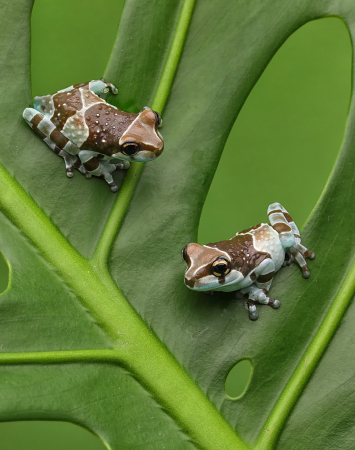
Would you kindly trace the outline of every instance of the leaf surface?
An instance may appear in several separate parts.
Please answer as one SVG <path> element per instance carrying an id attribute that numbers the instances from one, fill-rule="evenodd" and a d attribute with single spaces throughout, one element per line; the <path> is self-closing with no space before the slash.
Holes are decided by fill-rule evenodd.
<path id="1" fill-rule="evenodd" d="M 272 289 L 275 297 L 285 301 L 279 314 L 265 308 L 258 323 L 249 322 L 242 303 L 222 294 L 210 298 L 187 290 L 182 281 L 184 268 L 179 252 L 186 243 L 196 241 L 201 209 L 227 136 L 246 97 L 275 52 L 296 29 L 311 20 L 328 15 L 343 16 L 351 34 L 355 32 L 355 8 L 351 1 L 285 1 L 221 2 L 214 1 L 130 0 L 125 6 L 112 56 L 105 77 L 119 87 L 119 95 L 108 100 L 125 110 L 138 111 L 146 104 L 164 113 L 165 152 L 156 162 L 133 166 L 123 182 L 124 174 L 116 174 L 122 190 L 115 197 L 100 179 L 86 180 L 78 174 L 69 182 L 60 163 L 22 120 L 21 112 L 31 101 L 29 74 L 29 36 L 30 0 L 17 0 L 10 3 L 1 2 L 0 95 L 2 127 L 0 161 L 0 247 L 11 267 L 11 285 L 0 298 L 0 365 L 0 420 L 48 419 L 73 421 L 94 431 L 110 448 L 241 449 L 249 446 L 263 449 L 275 446 L 280 435 L 279 448 L 306 448 L 297 442 L 299 426 L 308 424 L 306 437 L 317 440 L 311 448 L 334 448 L 339 425 L 353 408 L 350 365 L 343 361 L 342 381 L 325 382 L 339 345 L 345 340 L 351 350 L 352 305 L 338 332 L 337 328 L 355 290 L 354 247 L 354 157 L 353 112 L 351 108 L 343 148 L 326 190 L 302 233 L 304 243 L 317 253 L 310 280 L 303 280 L 296 266 L 280 272 Z M 255 370 L 247 393 L 237 402 L 225 397 L 224 379 L 236 361 L 249 357 Z M 343 399 L 337 418 L 327 412 L 324 391 L 334 404 L 340 392 Z M 308 390 L 319 402 L 310 404 Z M 315 374 L 304 392 L 303 388 L 315 369 Z M 320 426 L 316 419 L 320 410 L 323 418 Z"/>

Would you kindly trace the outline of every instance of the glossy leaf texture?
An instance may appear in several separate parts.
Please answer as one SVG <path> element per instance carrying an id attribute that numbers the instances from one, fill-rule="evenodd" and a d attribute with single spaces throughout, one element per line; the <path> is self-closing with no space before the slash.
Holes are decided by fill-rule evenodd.
<path id="1" fill-rule="evenodd" d="M 187 290 L 181 281 L 184 268 L 179 252 L 186 243 L 196 241 L 201 209 L 227 136 L 248 94 L 275 52 L 294 31 L 311 20 L 331 15 L 342 16 L 353 38 L 355 33 L 355 7 L 352 1 L 218 1 L 128 0 L 105 77 L 119 88 L 119 95 L 108 100 L 124 109 L 135 112 L 147 105 L 163 110 L 165 149 L 162 157 L 144 167 L 133 165 L 124 181 L 124 173 L 116 175 L 122 189 L 116 197 L 100 179 L 87 180 L 78 174 L 68 182 L 61 164 L 22 120 L 21 111 L 30 104 L 29 54 L 31 1 L 17 0 L 1 3 L 0 94 L 1 111 L 0 162 L 0 248 L 12 268 L 10 287 L 0 298 L 0 420 L 50 419 L 72 421 L 92 430 L 112 449 L 184 449 L 294 448 L 331 449 L 343 442 L 343 448 L 353 448 L 353 373 L 352 368 L 354 311 L 351 302 L 355 287 L 354 248 L 354 107 L 352 101 L 344 142 L 335 168 L 321 199 L 303 231 L 303 240 L 317 255 L 310 280 L 303 280 L 296 266 L 280 271 L 272 293 L 283 302 L 280 312 L 265 308 L 260 311 L 260 321 L 251 324 L 242 303 L 223 293 L 210 298 Z M 237 401 L 227 398 L 224 391 L 225 377 L 238 360 L 249 358 L 253 364 L 253 376 L 245 395 Z M 304 441 L 300 440 L 299 429 L 306 426 Z M 339 374 L 329 377 L 330 368 L 336 366 Z M 338 355 L 346 343 L 347 359 Z"/>

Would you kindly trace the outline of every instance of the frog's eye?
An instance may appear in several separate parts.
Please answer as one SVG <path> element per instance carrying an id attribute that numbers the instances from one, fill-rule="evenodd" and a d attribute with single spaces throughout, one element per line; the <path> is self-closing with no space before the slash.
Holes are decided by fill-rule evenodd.
<path id="1" fill-rule="evenodd" d="M 186 251 L 187 245 L 182 249 L 182 259 L 187 263 L 188 263 L 187 259 L 187 255 Z"/>
<path id="2" fill-rule="evenodd" d="M 157 126 L 160 127 L 162 126 L 162 121 L 161 117 L 159 113 L 155 111 L 153 111 L 156 116 L 157 120 Z"/>
<path id="3" fill-rule="evenodd" d="M 121 150 L 123 154 L 128 156 L 132 156 L 138 153 L 140 148 L 138 144 L 133 142 L 130 142 L 123 144 L 122 149 L 123 150 Z"/>
<path id="4" fill-rule="evenodd" d="M 226 259 L 222 257 L 218 257 L 212 264 L 212 274 L 217 277 L 219 277 L 226 276 L 231 270 L 231 266 L 230 262 Z"/>

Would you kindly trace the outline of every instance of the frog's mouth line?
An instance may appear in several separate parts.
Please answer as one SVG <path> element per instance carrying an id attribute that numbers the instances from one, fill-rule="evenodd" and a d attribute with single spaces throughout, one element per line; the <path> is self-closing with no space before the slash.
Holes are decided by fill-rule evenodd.
<path id="1" fill-rule="evenodd" d="M 228 282 L 225 282 L 222 284 L 219 283 L 219 279 L 217 277 L 215 283 L 211 283 L 201 286 L 197 287 L 196 288 L 194 283 L 194 287 L 189 286 L 186 282 L 186 278 L 184 278 L 184 282 L 187 287 L 192 290 L 197 291 L 204 291 L 217 290 L 220 288 L 232 285 L 232 284 L 236 284 L 243 279 L 243 277 L 241 278 L 237 276 L 232 280 Z M 229 275 L 233 273 L 233 271 L 229 273 Z"/>

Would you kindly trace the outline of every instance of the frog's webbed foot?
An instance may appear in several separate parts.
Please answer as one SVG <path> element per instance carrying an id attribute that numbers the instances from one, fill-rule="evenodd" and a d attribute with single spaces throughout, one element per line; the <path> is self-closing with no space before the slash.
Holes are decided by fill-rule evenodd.
<path id="1" fill-rule="evenodd" d="M 111 173 L 117 169 L 117 164 L 113 164 L 108 161 L 100 160 L 96 157 L 94 157 L 82 163 L 85 169 L 89 174 L 104 178 L 107 183 L 108 183 L 110 187 L 112 192 L 118 192 L 118 187 L 114 181 Z"/>
<path id="2" fill-rule="evenodd" d="M 68 153 L 64 150 L 60 149 L 57 147 L 54 149 L 55 153 L 56 153 L 64 159 L 67 177 L 71 179 L 74 175 L 74 169 L 78 169 L 81 165 L 80 159 L 76 156 Z"/>
<path id="3" fill-rule="evenodd" d="M 268 290 L 259 288 L 254 285 L 252 285 L 237 291 L 238 295 L 243 294 L 248 294 L 248 299 L 245 303 L 245 308 L 249 313 L 249 318 L 254 321 L 258 319 L 259 315 L 256 308 L 256 303 L 270 306 L 274 309 L 278 309 L 280 306 L 280 301 L 267 296 Z"/>
<path id="4" fill-rule="evenodd" d="M 287 250 L 287 254 L 293 258 L 301 268 L 303 277 L 308 279 L 310 276 L 310 272 L 308 266 L 306 262 L 306 258 L 313 260 L 315 257 L 315 253 L 309 250 L 301 244 L 301 239 L 295 239 L 295 244 Z"/>

